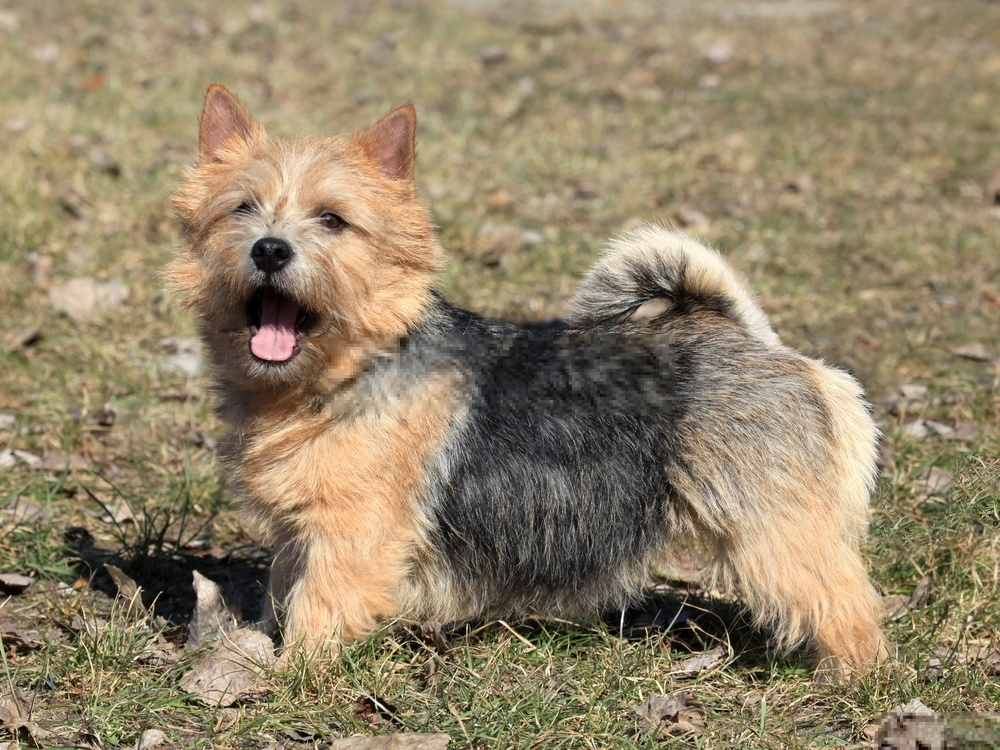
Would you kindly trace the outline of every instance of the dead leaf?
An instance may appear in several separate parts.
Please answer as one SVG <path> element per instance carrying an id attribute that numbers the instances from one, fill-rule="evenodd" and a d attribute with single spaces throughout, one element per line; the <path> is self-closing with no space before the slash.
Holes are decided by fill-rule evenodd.
<path id="1" fill-rule="evenodd" d="M 495 261 L 500 260 L 505 256 L 522 248 L 524 244 L 524 230 L 518 226 L 489 223 L 485 223 L 478 232 L 472 250 L 477 257 Z"/>
<path id="2" fill-rule="evenodd" d="M 7 450 L 0 451 L 0 468 L 12 468 L 19 465 L 24 465 L 30 468 L 38 468 L 43 460 L 40 457 L 23 450 Z"/>
<path id="3" fill-rule="evenodd" d="M 312 742 L 315 737 L 317 736 L 316 733 L 307 729 L 293 729 L 289 728 L 282 730 L 282 734 L 283 734 L 294 742 L 301 743 Z"/>
<path id="4" fill-rule="evenodd" d="M 226 604 L 220 587 L 215 583 L 197 571 L 193 571 L 193 584 L 197 600 L 196 606 L 189 627 L 189 633 L 186 646 L 196 647 L 227 633 L 232 632 L 236 627 L 236 620 Z"/>
<path id="5" fill-rule="evenodd" d="M 695 654 L 680 661 L 672 672 L 684 674 L 695 673 L 714 668 L 722 663 L 727 655 L 726 648 L 719 646 L 707 651 L 699 654 Z"/>
<path id="6" fill-rule="evenodd" d="M 168 737 L 164 731 L 156 729 L 148 729 L 143 732 L 138 743 L 138 750 L 152 750 L 155 748 L 160 747 L 168 743 Z"/>
<path id="7" fill-rule="evenodd" d="M 3 646 L 7 648 L 14 648 L 27 651 L 37 649 L 46 645 L 46 641 L 42 634 L 37 631 L 31 630 L 9 629 L 4 625 L 0 625 L 0 638 L 2 638 Z"/>
<path id="8" fill-rule="evenodd" d="M 885 401 L 886 410 L 895 416 L 904 417 L 908 414 L 917 414 L 925 407 L 928 395 L 927 385 L 909 383 L 900 385 L 898 391 Z"/>
<path id="9" fill-rule="evenodd" d="M 924 573 L 907 602 L 907 606 L 911 609 L 918 609 L 927 597 L 928 590 L 931 580 L 930 574 Z"/>
<path id="10" fill-rule="evenodd" d="M 85 92 L 91 93 L 103 88 L 108 78 L 103 73 L 97 73 L 84 78 L 80 83 L 80 89 Z"/>
<path id="11" fill-rule="evenodd" d="M 626 73 L 624 77 L 612 83 L 610 87 L 610 94 L 624 101 L 638 101 L 652 103 L 663 101 L 665 97 L 663 90 L 658 86 L 655 71 L 645 68 L 635 68 Z"/>
<path id="12" fill-rule="evenodd" d="M 39 468 L 45 471 L 61 473 L 67 470 L 75 471 L 80 470 L 85 470 L 90 468 L 90 462 L 83 456 L 79 454 L 67 454 L 57 451 L 48 451 L 43 454 Z"/>
<path id="13" fill-rule="evenodd" d="M 489 208 L 496 210 L 501 210 L 509 208 L 513 201 L 509 194 L 503 190 L 499 190 L 488 195 L 486 201 Z"/>
<path id="14" fill-rule="evenodd" d="M 91 165 L 101 172 L 115 178 L 120 177 L 122 172 L 120 163 L 112 156 L 108 150 L 102 147 L 94 147 L 87 153 L 87 158 Z"/>
<path id="15" fill-rule="evenodd" d="M 973 343 L 952 349 L 952 352 L 955 356 L 979 362 L 987 362 L 993 359 L 993 354 L 988 351 L 982 343 Z"/>
<path id="16" fill-rule="evenodd" d="M 19 27 L 19 16 L 15 11 L 7 9 L 0 9 L 0 31 L 9 32 L 16 32 Z"/>
<path id="17" fill-rule="evenodd" d="M 721 65 L 731 60 L 734 53 L 733 43 L 727 38 L 721 37 L 714 40 L 703 49 L 703 57 L 705 61 L 713 65 Z"/>
<path id="18" fill-rule="evenodd" d="M 111 405 L 106 405 L 92 413 L 89 423 L 93 428 L 106 429 L 114 425 L 117 415 L 116 411 Z"/>
<path id="19" fill-rule="evenodd" d="M 355 703 L 355 714 L 368 723 L 374 725 L 389 723 L 401 728 L 403 724 L 397 719 L 398 707 L 378 696 L 360 696 Z"/>
<path id="20" fill-rule="evenodd" d="M 91 638 L 95 638 L 103 632 L 107 628 L 108 624 L 107 620 L 99 616 L 87 617 L 74 616 L 68 624 L 68 629 L 77 633 L 84 633 Z"/>
<path id="21" fill-rule="evenodd" d="M 231 706 L 236 703 L 258 699 L 266 692 L 266 669 L 276 663 L 272 642 L 269 637 L 260 632 L 248 629 L 238 629 L 222 637 L 205 656 L 198 660 L 180 682 L 180 689 L 191 694 L 192 699 L 202 704 L 225 707 Z"/>
<path id="22" fill-rule="evenodd" d="M 104 564 L 105 568 L 117 586 L 119 594 L 126 603 L 127 611 L 135 613 L 140 616 L 144 616 L 148 615 L 148 611 L 142 602 L 141 593 L 141 588 L 132 578 L 127 575 L 116 566 L 111 564 Z"/>
<path id="23" fill-rule="evenodd" d="M 928 437 L 929 431 L 923 420 L 918 420 L 902 425 L 901 433 L 904 437 L 915 440 L 920 440 Z"/>
<path id="24" fill-rule="evenodd" d="M 87 277 L 77 277 L 63 285 L 51 288 L 48 295 L 49 303 L 57 310 L 65 314 L 77 323 L 90 322 L 97 314 L 105 312 L 121 305 L 129 296 L 129 288 L 121 280 L 100 281 Z"/>
<path id="25" fill-rule="evenodd" d="M 815 184 L 811 175 L 804 173 L 787 177 L 784 182 L 784 189 L 788 192 L 805 195 L 812 195 L 815 191 Z"/>
<path id="26" fill-rule="evenodd" d="M 955 425 L 952 439 L 959 442 L 970 442 L 976 439 L 979 434 L 979 428 L 976 424 L 968 422 L 960 422 Z"/>
<path id="27" fill-rule="evenodd" d="M 915 491 L 918 496 L 944 495 L 954 486 L 952 473 L 936 468 L 931 467 L 922 479 L 917 482 L 915 486 Z"/>
<path id="28" fill-rule="evenodd" d="M 138 663 L 159 666 L 172 665 L 178 663 L 184 656 L 184 652 L 160 633 L 157 633 L 154 637 L 150 638 L 139 656 L 134 659 Z"/>
<path id="29" fill-rule="evenodd" d="M 671 222 L 677 226 L 694 232 L 705 231 L 710 225 L 710 220 L 704 213 L 692 207 L 686 206 L 679 206 L 670 213 Z"/>
<path id="30" fill-rule="evenodd" d="M 955 429 L 943 423 L 931 420 L 925 420 L 924 424 L 927 429 L 943 439 L 948 440 L 954 439 L 955 435 Z"/>
<path id="31" fill-rule="evenodd" d="M 642 704 L 632 705 L 633 712 L 642 720 L 650 724 L 660 738 L 679 735 L 700 735 L 705 729 L 705 709 L 687 690 L 670 695 L 656 695 L 648 697 Z"/>
<path id="32" fill-rule="evenodd" d="M 706 73 L 699 78 L 698 83 L 698 87 L 708 89 L 717 88 L 721 85 L 722 79 L 720 75 L 716 73 Z"/>
<path id="33" fill-rule="evenodd" d="M 883 607 L 883 619 L 894 622 L 906 617 L 909 613 L 909 609 L 907 605 L 909 597 L 895 594 L 893 595 L 886 595 L 882 597 Z"/>
<path id="34" fill-rule="evenodd" d="M 11 352 L 28 347 L 38 342 L 41 338 L 41 330 L 33 326 L 15 326 L 4 331 L 2 338 L 2 348 L 4 351 Z"/>
<path id="35" fill-rule="evenodd" d="M 23 497 L 18 497 L 14 504 L 5 510 L 6 521 L 15 525 L 19 525 L 27 523 L 31 523 L 48 516 L 51 512 L 40 505 Z"/>
<path id="36" fill-rule="evenodd" d="M 161 369 L 183 375 L 187 377 L 196 377 L 202 372 L 204 364 L 202 343 L 198 340 L 173 337 L 161 339 L 160 344 L 168 354 L 161 360 Z"/>
<path id="37" fill-rule="evenodd" d="M 875 746 L 887 750 L 946 750 L 944 724 L 934 711 L 925 706 L 919 699 L 914 699 L 905 705 L 893 709 L 882 722 L 877 733 Z"/>
<path id="38" fill-rule="evenodd" d="M 442 623 L 432 620 L 421 622 L 420 628 L 422 640 L 436 652 L 442 655 L 447 654 L 451 649 L 451 645 L 444 633 Z"/>
<path id="39" fill-rule="evenodd" d="M 440 733 L 430 734 L 402 733 L 393 735 L 374 737 L 355 737 L 333 740 L 330 746 L 331 750 L 445 750 L 450 740 L 447 734 Z"/>
<path id="40" fill-rule="evenodd" d="M 100 519 L 104 522 L 119 525 L 129 523 L 137 523 L 138 520 L 130 504 L 122 496 L 117 496 L 110 502 L 106 501 L 104 493 L 95 493 L 95 497 L 101 500 L 100 504 L 105 513 Z"/>
<path id="41" fill-rule="evenodd" d="M 509 55 L 506 49 L 496 46 L 491 46 L 480 49 L 477 54 L 484 67 L 492 67 L 500 64 L 504 62 L 508 59 Z"/>
<path id="42" fill-rule="evenodd" d="M 50 255 L 34 251 L 28 254 L 29 267 L 31 276 L 36 283 L 40 285 L 45 282 L 51 274 L 54 264 L 53 258 Z"/>
<path id="43" fill-rule="evenodd" d="M 15 737 L 19 741 L 30 747 L 45 747 L 48 743 L 40 742 L 53 734 L 49 731 L 41 728 L 36 722 L 32 721 L 29 707 L 35 703 L 34 698 L 19 694 L 19 691 L 13 693 L 6 688 L 0 696 L 0 723 L 8 729 Z"/>

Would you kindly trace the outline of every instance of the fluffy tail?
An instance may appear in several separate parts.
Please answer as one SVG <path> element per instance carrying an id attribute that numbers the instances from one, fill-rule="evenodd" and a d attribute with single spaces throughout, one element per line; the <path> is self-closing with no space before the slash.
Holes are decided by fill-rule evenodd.
<path id="1" fill-rule="evenodd" d="M 746 330 L 748 334 L 768 346 L 781 346 L 780 339 L 771 326 L 757 299 L 744 278 L 731 268 L 718 252 L 674 229 L 655 225 L 645 225 L 612 241 L 603 255 L 582 281 L 570 303 L 569 321 L 574 325 L 618 322 L 631 318 L 636 320 L 708 310 L 727 317 Z"/>

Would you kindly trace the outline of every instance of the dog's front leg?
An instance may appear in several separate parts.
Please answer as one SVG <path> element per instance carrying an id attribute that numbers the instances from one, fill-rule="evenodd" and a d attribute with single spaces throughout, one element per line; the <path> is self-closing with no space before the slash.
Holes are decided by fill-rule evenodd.
<path id="1" fill-rule="evenodd" d="M 406 569 L 404 558 L 406 546 L 378 527 L 377 519 L 352 519 L 355 523 L 347 523 L 345 519 L 322 518 L 276 551 L 275 563 L 272 568 L 270 597 L 264 613 L 274 618 L 276 605 L 284 611 L 284 642 L 289 645 L 296 643 L 313 652 L 325 649 L 338 650 L 340 643 L 363 636 L 372 630 L 380 619 L 393 616 L 398 608 L 396 593 Z"/>

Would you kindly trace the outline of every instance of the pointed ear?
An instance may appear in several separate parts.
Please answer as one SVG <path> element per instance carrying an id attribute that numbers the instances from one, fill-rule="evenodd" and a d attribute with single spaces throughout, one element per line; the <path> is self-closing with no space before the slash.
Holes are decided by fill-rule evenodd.
<path id="1" fill-rule="evenodd" d="M 200 159 L 204 162 L 220 162 L 219 154 L 226 142 L 232 139 L 248 141 L 257 127 L 248 111 L 233 94 L 220 84 L 211 84 L 207 90 L 200 123 Z"/>
<path id="2" fill-rule="evenodd" d="M 416 120 L 416 113 L 413 105 L 407 104 L 396 109 L 387 114 L 371 127 L 353 136 L 354 142 L 375 161 L 384 175 L 395 180 L 412 181 L 414 173 Z"/>

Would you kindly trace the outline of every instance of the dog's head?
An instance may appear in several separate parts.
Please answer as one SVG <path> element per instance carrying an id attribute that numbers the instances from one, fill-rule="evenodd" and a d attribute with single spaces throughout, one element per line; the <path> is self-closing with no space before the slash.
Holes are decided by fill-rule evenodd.
<path id="1" fill-rule="evenodd" d="M 368 129 L 349 136 L 289 141 L 272 138 L 227 89 L 215 84 L 207 90 L 201 121 L 198 163 L 187 170 L 172 200 L 185 232 L 185 245 L 166 271 L 167 285 L 197 312 L 216 364 L 230 377 L 273 386 L 308 381 L 333 368 L 353 349 L 371 347 L 401 336 L 420 319 L 430 300 L 430 289 L 442 260 L 426 209 L 418 202 L 413 177 L 416 116 L 412 105 L 395 109 Z"/>

